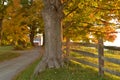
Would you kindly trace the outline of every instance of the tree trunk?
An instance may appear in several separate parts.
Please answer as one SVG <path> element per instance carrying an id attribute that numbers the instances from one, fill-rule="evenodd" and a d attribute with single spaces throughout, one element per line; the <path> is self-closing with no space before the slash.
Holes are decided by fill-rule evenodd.
<path id="1" fill-rule="evenodd" d="M 43 45 L 41 46 L 45 46 L 45 33 L 43 33 Z"/>
<path id="2" fill-rule="evenodd" d="M 63 13 L 62 11 L 61 4 L 61 0 L 43 0 L 44 4 L 44 9 L 42 15 L 43 13 L 43 18 L 45 25 L 45 53 L 42 60 L 38 66 L 35 71 L 35 75 L 36 74 L 42 71 L 46 68 L 48 67 L 49 68 L 58 68 L 62 66 L 63 66 L 62 53 L 62 44 L 61 29 L 61 22 Z"/>
<path id="3" fill-rule="evenodd" d="M 34 39 L 36 33 L 35 32 L 36 28 L 34 23 L 33 25 L 35 26 L 30 25 L 30 41 L 32 46 L 34 46 L 34 41 L 33 43 Z"/>
<path id="4" fill-rule="evenodd" d="M 33 47 L 34 45 L 34 41 L 33 43 L 34 37 L 34 33 L 30 33 L 30 42 Z"/>
<path id="5" fill-rule="evenodd" d="M 2 32 L 1 34 L 2 30 L 2 24 L 3 18 L 1 18 L 0 21 L 0 43 L 1 45 L 2 37 Z"/>

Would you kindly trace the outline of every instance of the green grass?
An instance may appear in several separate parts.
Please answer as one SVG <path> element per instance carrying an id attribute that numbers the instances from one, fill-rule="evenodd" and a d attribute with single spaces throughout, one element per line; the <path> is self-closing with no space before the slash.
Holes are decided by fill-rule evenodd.
<path id="1" fill-rule="evenodd" d="M 77 64 L 73 62 L 69 63 L 71 64 L 65 66 L 65 67 L 58 69 L 48 69 L 44 72 L 43 72 L 34 80 L 120 80 L 116 78 L 117 79 L 113 79 L 113 77 L 107 76 L 106 76 L 102 78 L 97 75 L 98 74 L 97 71 L 94 70 L 94 69 L 87 66 L 81 64 Z"/>
<path id="2" fill-rule="evenodd" d="M 58 69 L 46 69 L 44 72 L 40 73 L 36 78 L 35 76 L 33 80 L 120 80 L 120 77 L 119 77 L 106 73 L 105 74 L 103 77 L 98 76 L 98 70 L 99 69 L 95 68 L 82 64 L 78 63 L 74 61 L 72 61 L 68 64 L 64 64 L 66 65 L 62 68 Z M 14 80 L 30 80 L 30 76 L 31 76 L 34 70 L 34 69 L 38 63 L 38 61 L 36 61 L 36 62 L 30 65 L 29 67 L 19 74 L 18 75 Z M 86 57 L 82 55 L 77 54 L 73 52 L 72 51 L 71 56 L 72 56 L 83 59 L 87 61 L 89 61 L 93 63 L 96 63 L 97 65 L 98 61 L 96 57 L 96 59 L 94 58 Z M 109 68 L 112 68 L 118 71 L 119 71 L 120 65 L 116 65 L 111 63 L 105 62 L 105 66 Z M 120 57 L 120 55 L 116 54 L 111 54 L 107 53 L 107 57 L 109 57 L 110 55 L 110 57 L 114 56 L 115 58 L 115 56 Z M 89 51 L 89 50 L 90 49 L 86 50 Z M 96 52 L 95 54 L 97 54 Z"/>
<path id="3" fill-rule="evenodd" d="M 5 52 L 12 51 L 13 49 L 13 47 L 11 46 L 0 46 L 0 53 Z"/>
<path id="4" fill-rule="evenodd" d="M 15 80 L 30 80 L 31 75 L 32 75 L 35 68 L 39 62 L 41 60 L 37 60 L 31 64 L 23 71 L 17 75 L 14 79 Z"/>
<path id="5" fill-rule="evenodd" d="M 9 60 L 16 57 L 20 56 L 20 54 L 13 51 L 14 48 L 11 46 L 0 46 L 0 62 L 7 60 Z"/>
<path id="6" fill-rule="evenodd" d="M 36 77 L 35 76 L 33 80 L 120 80 L 120 78 L 119 78 L 109 75 L 108 74 L 103 77 L 98 76 L 98 72 L 93 68 L 88 66 L 82 65 L 84 64 L 79 64 L 75 62 L 72 61 L 68 64 L 64 64 L 66 65 L 62 68 L 56 69 L 48 69 L 41 73 Z M 34 69 L 38 63 L 40 61 L 38 60 L 32 64 L 26 69 L 17 76 L 16 77 L 14 80 L 30 80 L 30 76 L 31 76 L 34 70 Z"/>
<path id="7" fill-rule="evenodd" d="M 82 55 L 77 53 L 71 52 L 71 56 L 73 56 L 84 60 L 87 61 L 91 62 L 95 64 L 98 64 L 98 58 L 94 58 L 86 56 L 84 56 Z M 104 52 L 104 56 L 110 58 L 120 59 L 120 51 L 106 50 Z M 104 65 L 106 65 L 104 67 L 112 70 L 119 71 L 120 73 L 120 65 L 109 62 L 105 61 Z M 97 49 L 95 48 L 83 47 L 79 47 L 76 49 L 81 50 L 93 53 L 94 54 L 98 55 Z"/>

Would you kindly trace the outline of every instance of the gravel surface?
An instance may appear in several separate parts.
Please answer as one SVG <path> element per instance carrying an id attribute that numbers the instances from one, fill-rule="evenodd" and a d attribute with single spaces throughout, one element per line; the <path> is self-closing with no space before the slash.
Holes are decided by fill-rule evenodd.
<path id="1" fill-rule="evenodd" d="M 21 56 L 10 60 L 9 61 L 1 62 L 0 65 L 0 80 L 11 80 L 15 77 L 13 76 L 17 76 L 15 75 L 17 74 L 23 70 L 30 64 L 34 61 L 39 58 L 40 54 L 40 49 L 39 48 L 35 48 L 31 50 L 19 51 L 17 52 L 21 53 Z"/>

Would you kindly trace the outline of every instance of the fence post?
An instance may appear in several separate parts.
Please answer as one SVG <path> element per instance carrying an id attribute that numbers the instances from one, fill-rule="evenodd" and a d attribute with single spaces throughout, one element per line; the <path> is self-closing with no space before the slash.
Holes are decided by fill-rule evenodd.
<path id="1" fill-rule="evenodd" d="M 99 38 L 98 43 L 98 56 L 99 68 L 99 75 L 102 76 L 104 75 L 104 70 L 101 69 L 104 67 L 104 59 L 103 61 L 102 56 L 104 56 L 104 50 L 103 39 L 101 38 Z"/>
<path id="2" fill-rule="evenodd" d="M 67 37 L 66 40 L 66 56 L 69 57 L 70 49 L 70 38 Z"/>

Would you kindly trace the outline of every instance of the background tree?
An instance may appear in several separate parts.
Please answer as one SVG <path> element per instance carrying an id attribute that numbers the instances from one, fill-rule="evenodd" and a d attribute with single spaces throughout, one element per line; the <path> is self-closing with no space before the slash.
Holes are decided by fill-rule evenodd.
<path id="1" fill-rule="evenodd" d="M 19 28 L 17 29 L 21 29 L 21 25 L 23 28 L 23 26 L 27 26 L 28 30 L 29 28 L 29 34 L 27 30 L 26 34 L 27 32 L 27 35 L 30 35 L 30 41 L 33 46 L 34 44 L 33 45 L 34 36 L 38 33 L 42 33 L 43 31 L 43 21 L 42 21 L 40 12 L 42 7 L 42 3 L 38 0 L 37 0 L 33 2 L 26 0 L 21 0 L 21 1 L 19 0 L 15 1 L 13 0 L 13 4 L 9 6 L 6 10 L 6 17 L 5 15 L 4 23 L 7 23 L 3 26 L 5 26 L 3 33 L 4 33 L 3 37 L 4 36 L 4 40 L 2 41 L 7 41 L 7 39 L 5 37 L 9 36 L 7 35 L 5 35 L 6 30 L 7 30 L 6 28 L 10 29 L 8 28 L 10 27 L 6 27 L 10 25 L 14 27 L 11 28 L 14 30 L 9 33 L 13 34 L 12 33 L 15 29 Z M 19 33 L 20 30 L 18 30 L 18 33 Z M 25 31 L 23 30 L 24 31 L 20 33 L 22 33 Z M 41 3 L 41 5 L 38 4 Z M 16 25 L 17 27 L 17 28 L 15 27 Z M 17 34 L 19 37 L 20 37 L 19 35 Z M 19 38 L 15 39 L 18 41 L 17 39 Z M 2 43 L 6 44 L 4 42 Z M 8 41 L 9 43 L 9 40 Z"/>
<path id="2" fill-rule="evenodd" d="M 110 31 L 111 29 L 111 32 L 115 32 L 115 28 L 113 24 L 109 23 L 110 20 L 113 19 L 113 16 L 108 16 L 111 14 L 112 14 L 110 10 L 114 10 L 112 9 L 116 7 L 109 7 L 111 6 L 105 3 L 110 1 L 103 2 L 105 1 L 95 1 L 91 2 L 90 0 L 86 1 L 80 1 L 74 0 L 68 4 L 68 7 L 67 5 L 64 11 L 66 15 L 67 14 L 68 14 L 64 21 L 64 28 L 65 26 L 64 32 L 65 34 L 63 35 L 68 36 L 73 40 L 77 39 L 79 41 L 81 40 L 85 42 L 89 42 L 90 40 L 90 36 L 94 34 L 91 33 L 96 33 L 98 32 L 102 34 L 100 35 L 105 34 L 104 37 L 105 40 L 112 41 L 115 39 L 115 34 L 110 33 Z M 100 26 L 97 28 L 100 28 L 101 26 L 104 28 L 98 29 L 94 26 Z M 110 38 L 106 37 L 109 36 L 111 35 L 112 38 L 108 37 Z M 114 5 L 114 1 L 111 5 Z M 109 30 L 107 29 L 106 28 L 106 27 L 109 28 Z M 90 29 L 94 29 L 94 31 L 92 30 Z M 104 33 L 106 32 L 107 34 Z M 73 34 L 75 35 L 70 35 Z M 105 36 L 106 34 L 107 36 Z M 105 6 L 107 7 L 104 7 Z M 117 12 L 117 9 L 116 10 Z M 109 32 L 109 35 L 108 34 Z"/>
<path id="3" fill-rule="evenodd" d="M 0 0 L 0 43 L 1 45 L 2 34 L 1 36 L 2 29 L 2 25 L 4 17 L 6 14 L 6 9 L 7 9 L 10 4 L 11 6 L 12 1 L 10 0 Z"/>
<path id="4" fill-rule="evenodd" d="M 21 0 L 21 4 L 24 6 L 20 9 L 25 13 L 23 13 L 24 19 L 22 22 L 24 24 L 28 25 L 28 26 L 30 30 L 30 41 L 33 47 L 34 45 L 33 41 L 36 34 L 39 33 L 43 33 L 44 29 L 43 28 L 43 22 L 42 17 L 40 13 L 43 5 L 41 1 L 37 0 L 28 2 L 30 1 L 27 0 Z"/>
<path id="5" fill-rule="evenodd" d="M 29 31 L 28 26 L 24 24 L 25 25 L 21 25 L 20 23 L 22 18 L 21 17 L 23 16 L 20 15 L 18 16 L 17 17 L 15 12 L 10 12 L 11 8 L 8 10 L 10 14 L 7 16 L 5 17 L 7 18 L 4 18 L 3 26 L 2 35 L 3 39 L 2 40 L 2 44 L 6 45 L 7 44 L 11 45 L 10 44 L 17 46 L 16 47 L 20 45 L 22 46 L 20 47 L 25 47 L 25 46 L 29 41 L 29 36 L 28 38 Z"/>

